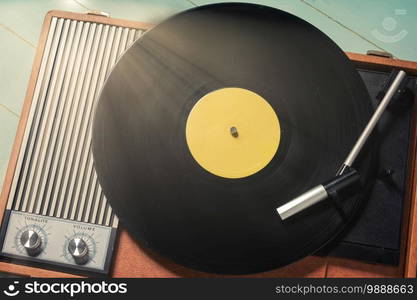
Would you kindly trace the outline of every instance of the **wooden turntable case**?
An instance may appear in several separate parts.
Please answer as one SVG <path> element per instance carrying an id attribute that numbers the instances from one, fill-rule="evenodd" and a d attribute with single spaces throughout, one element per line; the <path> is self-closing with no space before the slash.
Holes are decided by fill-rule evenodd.
<path id="1" fill-rule="evenodd" d="M 409 153 L 409 165 L 402 231 L 401 252 L 401 261 L 398 267 L 374 264 L 353 260 L 340 258 L 311 256 L 283 268 L 263 273 L 248 275 L 244 277 L 372 277 L 417 277 L 417 178 L 416 173 L 417 169 L 416 152 L 417 148 L 416 121 L 416 111 L 414 105 L 412 132 Z M 113 277 L 219 277 L 218 275 L 199 272 L 180 266 L 154 254 L 138 245 L 122 227 L 119 232 L 111 271 L 109 275 Z M 101 24 L 106 24 L 144 30 L 149 29 L 153 25 L 137 22 L 110 18 L 96 13 L 81 14 L 61 11 L 50 11 L 45 18 L 22 111 L 21 116 L 0 199 L 0 218 L 2 217 L 8 197 L 29 112 L 50 23 L 53 17 L 70 19 Z M 417 62 L 413 62 L 352 53 L 346 53 L 352 62 L 359 67 L 371 70 L 389 71 L 394 68 L 404 69 L 409 75 L 417 76 Z M 2 260 L 0 264 L 0 271 L 26 276 L 39 277 L 79 277 L 77 275 L 9 262 Z"/>

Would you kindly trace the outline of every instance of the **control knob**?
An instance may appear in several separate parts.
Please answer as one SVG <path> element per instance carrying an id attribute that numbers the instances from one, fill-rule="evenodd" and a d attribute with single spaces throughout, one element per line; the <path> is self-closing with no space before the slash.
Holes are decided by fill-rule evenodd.
<path id="1" fill-rule="evenodd" d="M 86 263 L 88 261 L 88 257 L 89 251 L 88 246 L 85 241 L 82 238 L 76 237 L 70 240 L 68 244 L 68 250 L 74 259 L 76 263 L 81 265 Z"/>
<path id="2" fill-rule="evenodd" d="M 42 250 L 42 240 L 38 233 L 32 229 L 28 229 L 21 234 L 20 241 L 21 243 L 27 252 L 29 256 L 37 256 Z"/>

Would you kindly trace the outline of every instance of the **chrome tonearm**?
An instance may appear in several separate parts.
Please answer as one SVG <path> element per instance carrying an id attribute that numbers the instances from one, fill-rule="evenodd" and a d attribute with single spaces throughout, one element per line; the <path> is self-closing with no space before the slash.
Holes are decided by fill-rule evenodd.
<path id="1" fill-rule="evenodd" d="M 335 191 L 349 187 L 350 185 L 359 180 L 359 174 L 353 169 L 351 167 L 379 120 L 393 96 L 394 96 L 406 74 L 404 71 L 400 70 L 380 103 L 365 128 L 336 174 L 336 176 L 330 180 L 311 189 L 276 209 L 282 220 L 284 220 L 304 210 L 313 205 L 326 199 Z"/>

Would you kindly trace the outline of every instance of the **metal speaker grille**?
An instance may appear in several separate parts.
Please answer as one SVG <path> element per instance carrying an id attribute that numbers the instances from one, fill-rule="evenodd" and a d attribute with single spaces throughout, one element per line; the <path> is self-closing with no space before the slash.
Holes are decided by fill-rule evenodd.
<path id="1" fill-rule="evenodd" d="M 91 127 L 94 108 L 98 95 L 106 77 L 119 57 L 137 38 L 143 34 L 142 30 L 54 17 L 51 21 L 30 110 L 7 205 L 8 209 L 108 226 L 117 227 L 118 221 L 100 187 L 94 167 L 91 151 Z"/>

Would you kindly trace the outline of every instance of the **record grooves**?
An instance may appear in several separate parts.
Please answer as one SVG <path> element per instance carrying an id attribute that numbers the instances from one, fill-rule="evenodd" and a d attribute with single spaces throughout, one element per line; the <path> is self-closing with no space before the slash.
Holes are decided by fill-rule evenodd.
<path id="1" fill-rule="evenodd" d="M 144 245 L 183 265 L 209 272 L 235 274 L 261 272 L 285 265 L 313 253 L 330 241 L 343 229 L 362 201 L 362 195 L 341 201 L 347 219 L 341 217 L 331 202 L 326 202 L 283 223 L 274 209 L 300 193 L 324 181 L 334 174 L 370 117 L 372 111 L 369 96 L 361 79 L 345 55 L 328 37 L 308 23 L 290 14 L 264 6 L 245 4 L 217 4 L 197 8 L 178 14 L 150 30 L 125 53 L 108 78 L 97 105 L 93 128 L 93 152 L 100 183 L 113 208 L 132 235 Z M 206 169 L 190 150 L 186 134 L 187 121 L 196 103 L 206 95 L 224 88 L 239 88 L 258 94 L 271 106 L 279 121 L 280 142 L 272 159 L 257 172 L 231 178 Z M 246 102 L 239 102 L 225 113 L 222 105 L 211 117 L 226 120 L 230 116 L 230 125 L 224 133 L 216 130 L 197 130 L 213 149 L 232 147 L 239 153 L 247 150 L 237 144 L 247 136 L 251 145 L 267 144 L 274 132 L 265 134 L 260 125 L 263 116 L 239 119 L 239 115 L 244 108 L 253 108 Z M 365 184 L 369 184 L 373 168 L 369 146 L 356 166 Z M 238 121 L 244 123 L 236 127 L 240 135 L 234 138 L 228 130 Z M 257 146 L 248 154 L 257 153 Z M 246 163 L 242 153 L 242 164 Z"/>

